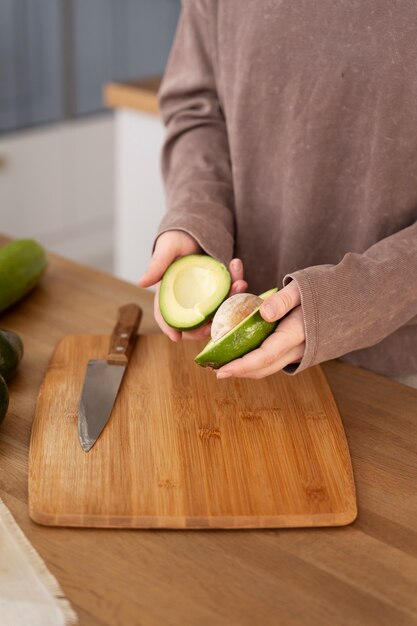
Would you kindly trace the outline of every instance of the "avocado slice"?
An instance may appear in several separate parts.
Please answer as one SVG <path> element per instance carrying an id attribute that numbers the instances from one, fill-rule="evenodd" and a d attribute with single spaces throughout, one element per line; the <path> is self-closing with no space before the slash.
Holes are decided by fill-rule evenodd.
<path id="1" fill-rule="evenodd" d="M 231 286 L 231 277 L 225 265 L 219 261 L 207 255 L 188 255 L 174 261 L 165 272 L 160 286 L 159 303 L 161 314 L 169 326 L 178 330 L 189 330 L 200 326 L 209 320 L 228 294 Z"/>
<path id="2" fill-rule="evenodd" d="M 227 333 L 216 342 L 211 340 L 195 358 L 195 362 L 202 367 L 209 367 L 214 369 L 218 369 L 227 363 L 259 347 L 262 343 L 275 329 L 279 322 L 268 322 L 264 320 L 259 312 L 259 306 Z M 259 296 L 263 300 L 279 290 L 276 287 L 265 292 Z"/>

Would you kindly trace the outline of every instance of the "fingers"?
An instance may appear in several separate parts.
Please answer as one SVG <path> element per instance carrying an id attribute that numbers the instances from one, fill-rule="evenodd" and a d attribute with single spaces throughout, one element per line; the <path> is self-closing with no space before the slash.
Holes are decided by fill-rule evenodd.
<path id="1" fill-rule="evenodd" d="M 176 258 L 190 254 L 202 252 L 198 242 L 192 236 L 185 232 L 176 230 L 163 232 L 158 238 L 156 242 L 154 253 L 147 270 L 138 283 L 142 287 L 148 287 L 159 281 L 168 267 Z"/>
<path id="2" fill-rule="evenodd" d="M 171 328 L 164 320 L 160 311 L 159 304 L 159 297 L 160 283 L 157 283 L 156 290 L 154 300 L 154 316 L 156 321 L 161 329 L 172 341 L 177 342 L 181 340 L 181 333 L 175 329 Z"/>
<path id="3" fill-rule="evenodd" d="M 235 258 L 230 261 L 229 266 L 229 271 L 231 276 L 232 282 L 233 283 L 239 280 L 243 280 L 244 276 L 243 269 L 243 264 L 240 258 Z"/>
<path id="4" fill-rule="evenodd" d="M 238 280 L 232 284 L 231 289 L 229 295 L 229 297 L 238 293 L 243 293 L 247 290 L 248 286 L 247 282 L 243 280 Z"/>
<path id="5" fill-rule="evenodd" d="M 260 308 L 260 312 L 263 318 L 267 321 L 275 321 L 280 319 L 290 311 L 299 305 L 301 301 L 301 297 L 299 289 L 296 282 L 293 281 L 280 291 L 267 298 L 265 302 Z"/>
<path id="6" fill-rule="evenodd" d="M 259 348 L 238 359 L 234 360 L 218 370 L 217 378 L 221 379 L 232 376 L 242 378 L 261 378 L 276 372 L 280 370 L 288 364 L 302 358 L 305 347 L 305 332 L 301 306 L 297 306 L 279 325 L 273 334 L 268 337 Z"/>
<path id="7" fill-rule="evenodd" d="M 186 331 L 182 332 L 182 336 L 184 339 L 199 340 L 204 340 L 202 339 L 209 340 L 211 333 L 211 322 L 210 322 L 196 329 L 190 331 Z"/>
<path id="8" fill-rule="evenodd" d="M 140 287 L 145 288 L 149 287 L 153 285 L 159 281 L 162 277 L 167 265 L 164 270 L 162 265 L 159 261 L 152 258 L 150 263 L 144 275 L 140 279 L 138 283 Z"/>
<path id="9" fill-rule="evenodd" d="M 245 378 L 257 380 L 265 378 L 280 371 L 290 364 L 295 363 L 299 363 L 304 355 L 305 347 L 305 343 L 295 347 L 281 358 L 276 361 L 268 367 L 248 373 Z"/>
<path id="10" fill-rule="evenodd" d="M 144 287 L 148 287 L 158 282 L 162 277 L 168 266 L 175 260 L 177 252 L 175 247 L 161 237 L 157 241 L 154 253 L 147 270 L 141 278 L 139 282 L 139 286 Z"/>
<path id="11" fill-rule="evenodd" d="M 229 293 L 229 297 L 238 293 L 242 293 L 246 291 L 248 287 L 248 283 L 244 279 L 244 275 L 243 264 L 240 258 L 235 258 L 231 260 L 229 266 L 229 270 L 231 277 L 232 285 Z"/>

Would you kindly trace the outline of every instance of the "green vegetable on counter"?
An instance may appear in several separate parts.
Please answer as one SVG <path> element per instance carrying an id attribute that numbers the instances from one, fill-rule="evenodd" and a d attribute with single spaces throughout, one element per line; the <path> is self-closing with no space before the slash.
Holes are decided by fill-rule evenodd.
<path id="1" fill-rule="evenodd" d="M 16 240 L 0 249 L 0 312 L 5 310 L 21 299 L 37 285 L 45 271 L 48 263 L 46 253 L 43 247 L 35 241 L 31 240 Z"/>
<path id="2" fill-rule="evenodd" d="M 7 383 L 14 375 L 23 356 L 23 345 L 22 341 L 18 335 L 10 330 L 0 329 L 0 374 Z"/>
<path id="3" fill-rule="evenodd" d="M 0 424 L 1 424 L 7 412 L 9 401 L 9 394 L 7 385 L 3 377 L 0 374 Z"/>
<path id="4" fill-rule="evenodd" d="M 21 339 L 16 333 L 4 329 L 0 329 L 0 424 L 1 424 L 7 412 L 9 401 L 9 392 L 6 381 L 9 381 L 15 374 L 23 355 L 23 344 Z"/>

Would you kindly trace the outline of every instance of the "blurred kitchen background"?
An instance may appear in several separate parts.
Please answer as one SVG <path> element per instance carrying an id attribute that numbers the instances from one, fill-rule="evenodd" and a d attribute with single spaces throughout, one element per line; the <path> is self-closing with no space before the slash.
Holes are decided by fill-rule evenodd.
<path id="1" fill-rule="evenodd" d="M 164 211 L 164 197 L 160 171 L 160 152 L 163 139 L 163 130 L 157 108 L 157 89 L 168 58 L 180 10 L 180 0 L 0 0 L 0 232 L 19 238 L 35 238 L 49 249 L 72 259 L 111 272 L 124 279 L 136 282 L 147 264 L 156 227 Z"/>

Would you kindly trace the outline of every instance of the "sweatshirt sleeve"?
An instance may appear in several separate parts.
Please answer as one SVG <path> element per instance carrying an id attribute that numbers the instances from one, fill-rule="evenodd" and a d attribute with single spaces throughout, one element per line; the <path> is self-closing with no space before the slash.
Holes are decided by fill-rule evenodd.
<path id="1" fill-rule="evenodd" d="M 284 286 L 292 280 L 296 281 L 300 289 L 306 334 L 306 350 L 300 365 L 287 368 L 287 373 L 297 373 L 312 365 L 342 356 L 348 353 L 375 345 L 401 327 L 415 321 L 417 313 L 417 222 L 376 243 L 363 253 L 347 253 L 337 265 L 318 265 L 299 270 L 284 277 Z"/>
<path id="2" fill-rule="evenodd" d="M 164 231 L 176 229 L 185 231 L 193 236 L 207 253 L 227 263 L 233 255 L 234 239 L 234 205 L 231 166 L 225 119 L 219 101 L 216 82 L 216 45 L 215 12 L 216 2 L 199 0 L 183 0 L 181 14 L 173 47 L 161 87 L 159 97 L 160 109 L 166 129 L 166 136 L 162 157 L 162 169 L 166 192 L 167 212 L 158 230 L 158 236 Z"/>

